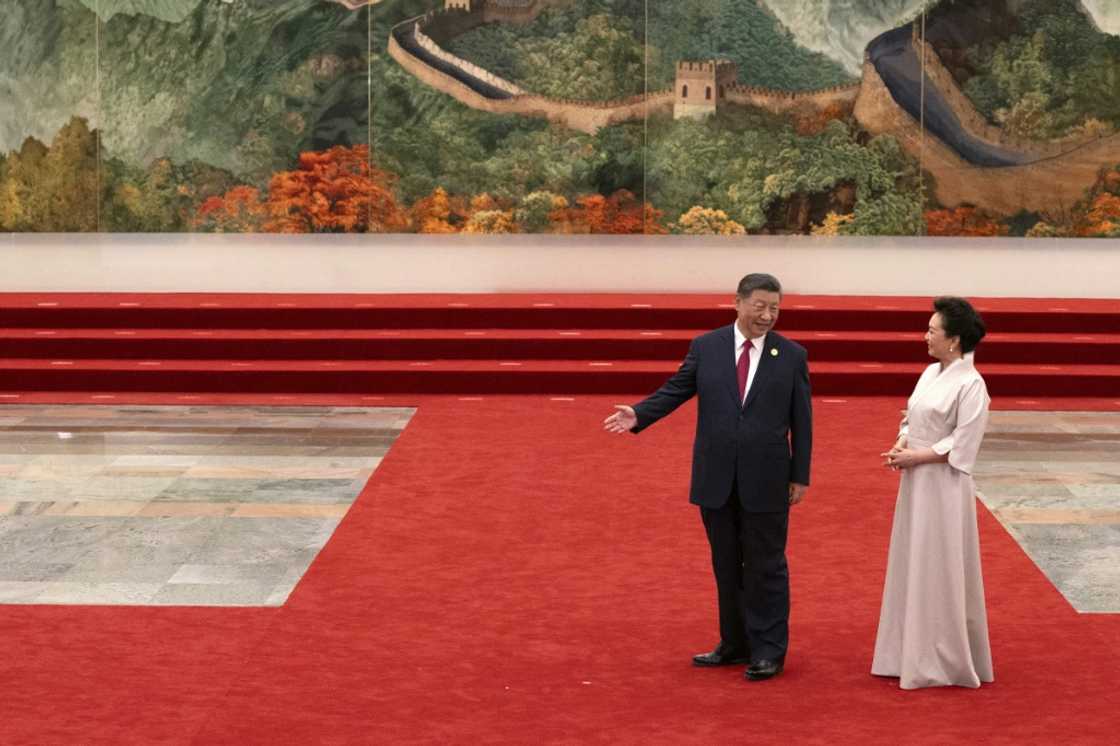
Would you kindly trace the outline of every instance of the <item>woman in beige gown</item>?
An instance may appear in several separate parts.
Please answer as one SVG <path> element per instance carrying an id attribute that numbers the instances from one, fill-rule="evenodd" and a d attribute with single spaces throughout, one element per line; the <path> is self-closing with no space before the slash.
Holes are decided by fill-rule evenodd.
<path id="1" fill-rule="evenodd" d="M 912 393 L 896 444 L 884 455 L 886 466 L 902 472 L 895 510 L 880 617 L 871 673 L 900 679 L 901 689 L 954 685 L 975 688 L 993 679 L 980 559 L 974 485 L 971 474 L 987 422 L 989 399 L 983 378 L 973 365 L 973 351 L 986 331 L 980 317 L 965 299 L 946 297 L 936 299 L 926 338 L 929 354 L 938 360 L 924 371 Z"/>

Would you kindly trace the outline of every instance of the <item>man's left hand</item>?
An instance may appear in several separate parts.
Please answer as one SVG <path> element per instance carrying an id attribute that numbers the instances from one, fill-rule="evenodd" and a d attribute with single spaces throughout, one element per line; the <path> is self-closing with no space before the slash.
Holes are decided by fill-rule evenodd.
<path id="1" fill-rule="evenodd" d="M 801 502 L 809 486 L 791 482 L 789 485 L 789 501 L 790 505 L 795 505 Z"/>

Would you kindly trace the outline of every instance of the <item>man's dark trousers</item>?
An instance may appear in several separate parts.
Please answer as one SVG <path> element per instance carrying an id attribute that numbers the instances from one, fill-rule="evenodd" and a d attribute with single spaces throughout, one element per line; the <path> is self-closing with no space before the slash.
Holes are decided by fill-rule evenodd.
<path id="1" fill-rule="evenodd" d="M 788 621 L 790 609 L 789 576 L 785 552 L 788 527 L 789 511 L 769 512 L 746 512 L 741 505 L 735 488 L 724 505 L 718 508 L 700 507 L 701 514 L 711 549 L 712 562 L 717 588 L 720 636 L 724 643 L 754 659 L 783 660 L 788 646 Z"/>

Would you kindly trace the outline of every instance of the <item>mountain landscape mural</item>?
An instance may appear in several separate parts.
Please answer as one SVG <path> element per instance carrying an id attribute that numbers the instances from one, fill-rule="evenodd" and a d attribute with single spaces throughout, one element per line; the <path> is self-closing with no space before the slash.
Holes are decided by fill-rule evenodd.
<path id="1" fill-rule="evenodd" d="M 686 4 L 623 0 L 0 0 L 0 232 L 476 233 L 1120 237 L 1120 0 L 698 0 Z"/>

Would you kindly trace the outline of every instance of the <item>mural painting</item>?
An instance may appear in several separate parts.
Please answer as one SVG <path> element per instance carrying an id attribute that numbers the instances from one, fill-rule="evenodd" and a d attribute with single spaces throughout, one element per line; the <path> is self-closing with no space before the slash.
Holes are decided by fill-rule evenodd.
<path id="1" fill-rule="evenodd" d="M 225 232 L 474 233 L 1120 237 L 1120 0 L 701 0 L 660 4 L 643 0 L 0 0 L 0 230 L 14 232 Z"/>

